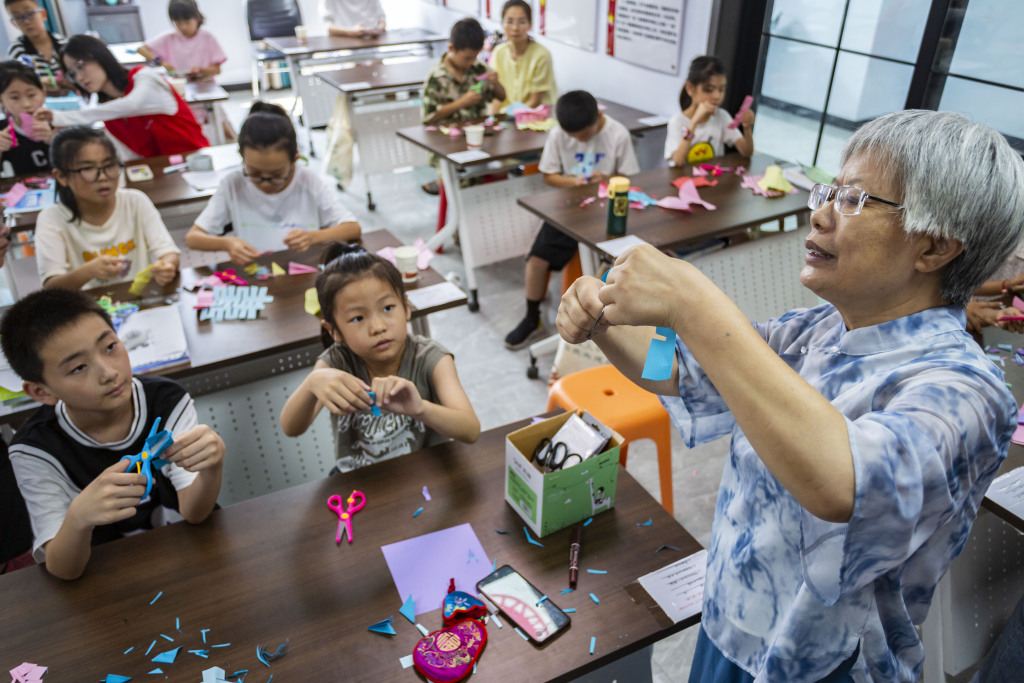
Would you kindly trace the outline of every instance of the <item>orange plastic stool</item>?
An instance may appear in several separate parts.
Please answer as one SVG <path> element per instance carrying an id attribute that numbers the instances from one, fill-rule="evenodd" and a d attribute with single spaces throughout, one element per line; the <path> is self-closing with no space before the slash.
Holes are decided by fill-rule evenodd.
<path id="1" fill-rule="evenodd" d="M 662 506 L 670 513 L 674 515 L 670 423 L 668 414 L 655 395 L 637 386 L 623 375 L 612 365 L 604 365 L 575 372 L 557 380 L 549 389 L 547 411 L 560 407 L 566 410 L 585 409 L 601 422 L 621 434 L 624 440 L 620 453 L 620 464 L 626 465 L 629 442 L 650 437 L 656 444 Z"/>
<path id="2" fill-rule="evenodd" d="M 563 294 L 567 291 L 570 286 L 583 274 L 579 250 L 577 252 L 566 266 L 562 270 L 562 285 L 561 290 Z"/>

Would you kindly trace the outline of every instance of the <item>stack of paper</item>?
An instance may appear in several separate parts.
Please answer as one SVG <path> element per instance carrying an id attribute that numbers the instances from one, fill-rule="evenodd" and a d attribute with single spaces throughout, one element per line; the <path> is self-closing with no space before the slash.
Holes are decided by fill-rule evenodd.
<path id="1" fill-rule="evenodd" d="M 118 330 L 118 335 L 127 348 L 133 372 L 143 372 L 189 361 L 189 351 L 180 315 L 177 306 L 169 305 L 138 311 L 127 318 Z"/>

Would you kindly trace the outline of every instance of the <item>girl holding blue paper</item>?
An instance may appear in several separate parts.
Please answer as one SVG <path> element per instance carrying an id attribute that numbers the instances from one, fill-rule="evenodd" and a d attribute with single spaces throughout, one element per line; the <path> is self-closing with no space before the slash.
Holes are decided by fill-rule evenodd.
<path id="1" fill-rule="evenodd" d="M 303 434 L 324 407 L 328 408 L 335 434 L 337 461 L 332 473 L 347 471 L 439 443 L 448 437 L 471 444 L 479 437 L 480 423 L 459 380 L 452 354 L 432 339 L 408 334 L 407 325 L 411 312 L 398 269 L 388 261 L 359 247 L 334 243 L 324 254 L 325 267 L 315 282 L 322 318 L 322 337 L 326 348 L 305 380 L 286 402 L 281 415 L 282 430 L 291 437 Z"/>
<path id="2" fill-rule="evenodd" d="M 972 293 L 1011 253 L 1024 234 L 1024 163 L 999 133 L 951 112 L 901 111 L 870 121 L 848 140 L 835 186 L 816 185 L 810 194 L 811 224 L 801 282 L 828 303 L 752 326 L 729 298 L 692 265 L 640 246 L 619 256 L 604 286 L 595 278 L 581 277 L 563 297 L 557 321 L 562 337 L 575 344 L 592 337 L 622 373 L 659 395 L 689 446 L 731 434 L 731 451 L 722 477 L 710 543 L 702 622 L 690 681 L 917 681 L 926 654 L 915 627 L 925 619 L 936 584 L 964 545 L 984 494 L 1006 455 L 1018 411 L 1001 375 L 966 332 L 964 309 Z M 669 380 L 640 379 L 651 329 L 647 325 L 671 327 L 679 336 Z M 985 167 L 972 180 L 952 187 L 943 170 L 979 163 Z"/>

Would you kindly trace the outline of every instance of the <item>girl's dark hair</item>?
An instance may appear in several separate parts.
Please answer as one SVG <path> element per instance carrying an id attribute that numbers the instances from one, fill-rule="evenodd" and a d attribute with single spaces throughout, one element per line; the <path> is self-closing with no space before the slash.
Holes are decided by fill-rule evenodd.
<path id="1" fill-rule="evenodd" d="M 691 62 L 687 76 L 686 83 L 698 86 L 707 82 L 715 75 L 726 75 L 725 68 L 719 59 L 713 56 L 706 55 L 697 57 Z M 685 110 L 691 105 L 692 99 L 687 92 L 685 84 L 680 90 L 679 99 L 680 109 Z"/>
<path id="2" fill-rule="evenodd" d="M 50 146 L 50 162 L 53 168 L 59 170 L 65 174 L 70 173 L 82 147 L 89 143 L 101 144 L 112 157 L 117 158 L 115 147 L 110 139 L 103 130 L 82 125 L 64 128 L 57 131 L 53 137 Z M 74 195 L 69 186 L 58 182 L 56 188 L 60 202 L 70 210 L 73 222 L 81 220 L 81 214 Z"/>
<path id="3" fill-rule="evenodd" d="M 20 81 L 38 88 L 42 90 L 44 89 L 40 78 L 34 69 L 17 60 L 8 60 L 0 62 L 0 96 L 15 81 Z"/>
<path id="4" fill-rule="evenodd" d="M 405 304 L 405 295 L 401 274 L 395 266 L 385 259 L 377 255 L 366 251 L 358 245 L 333 242 L 328 244 L 323 256 L 324 269 L 318 274 L 315 283 L 322 319 L 335 329 L 339 328 L 334 318 L 334 304 L 336 297 L 348 284 L 366 277 L 374 277 L 388 284 Z M 327 330 L 322 328 L 321 339 L 325 349 L 335 343 Z"/>
<path id="5" fill-rule="evenodd" d="M 242 154 L 246 148 L 264 149 L 271 148 L 280 148 L 287 152 L 290 159 L 294 159 L 298 152 L 295 130 L 286 111 L 278 105 L 257 100 L 253 104 L 247 117 L 243 123 L 238 136 L 239 153 Z"/>
<path id="6" fill-rule="evenodd" d="M 517 7 L 521 8 L 525 13 L 529 22 L 532 24 L 532 9 L 529 3 L 524 0 L 507 0 L 502 7 L 501 18 L 504 19 L 505 14 L 510 8 Z"/>
<path id="7" fill-rule="evenodd" d="M 198 22 L 198 26 L 202 26 L 205 20 L 204 15 L 200 12 L 196 3 L 194 0 L 170 0 L 168 7 L 168 16 L 171 21 L 184 21 L 195 18 Z"/>
<path id="8" fill-rule="evenodd" d="M 75 60 L 92 61 L 98 63 L 105 72 L 107 77 L 118 91 L 124 92 L 129 86 L 128 73 L 120 64 L 102 40 L 82 33 L 70 37 L 60 54 L 62 62 L 65 57 Z M 100 102 L 105 102 L 111 99 L 108 95 L 98 91 L 98 98 Z M 85 96 L 89 95 L 75 82 L 77 91 Z"/>

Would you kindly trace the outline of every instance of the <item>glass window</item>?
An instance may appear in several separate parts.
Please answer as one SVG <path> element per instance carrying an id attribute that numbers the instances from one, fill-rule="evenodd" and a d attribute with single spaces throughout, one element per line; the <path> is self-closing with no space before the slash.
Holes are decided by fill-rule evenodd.
<path id="1" fill-rule="evenodd" d="M 840 52 L 829 100 L 828 115 L 856 124 L 872 119 L 883 114 L 904 109 L 913 70 L 913 66 L 848 53 Z"/>
<path id="2" fill-rule="evenodd" d="M 1024 3 L 1019 0 L 970 0 L 963 19 L 950 68 L 951 73 L 1024 88 L 1024 70 L 1020 66 L 1024 60 L 1024 39 L 1021 34 L 1024 26 Z"/>
<path id="3" fill-rule="evenodd" d="M 973 120 L 987 124 L 1004 134 L 1018 140 L 1010 140 L 1018 151 L 1024 151 L 1024 147 L 1021 143 L 1024 138 L 1024 117 L 1020 116 L 1024 108 L 1024 92 L 990 85 L 950 76 L 946 80 L 939 106 L 940 110 L 960 112 Z"/>
<path id="4" fill-rule="evenodd" d="M 764 68 L 761 92 L 763 96 L 819 112 L 823 110 L 835 50 L 814 46 L 779 38 L 770 38 Z"/>
<path id="5" fill-rule="evenodd" d="M 930 0 L 902 0 L 898 2 L 851 2 L 844 27 L 841 48 L 913 63 L 917 58 L 924 29 L 931 4 Z M 978 0 L 971 0 L 972 6 Z"/>
<path id="6" fill-rule="evenodd" d="M 776 0 L 773 7 L 770 28 L 770 33 L 773 35 L 809 41 L 831 46 L 837 45 L 845 0 Z"/>

